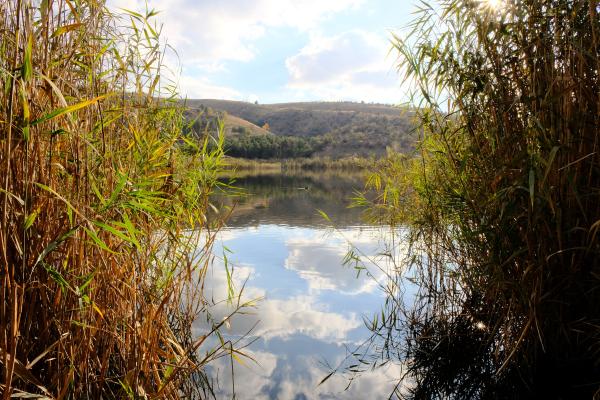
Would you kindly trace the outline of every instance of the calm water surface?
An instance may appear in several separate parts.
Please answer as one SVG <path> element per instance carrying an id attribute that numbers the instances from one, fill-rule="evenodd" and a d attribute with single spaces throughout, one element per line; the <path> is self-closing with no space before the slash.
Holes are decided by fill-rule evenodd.
<path id="1" fill-rule="evenodd" d="M 362 223 L 360 210 L 347 208 L 354 190 L 363 186 L 360 177 L 329 174 L 279 175 L 248 176 L 237 180 L 234 184 L 250 194 L 242 199 L 218 199 L 222 203 L 238 203 L 226 229 L 221 232 L 214 251 L 217 256 L 208 278 L 213 300 L 219 303 L 210 310 L 218 318 L 225 316 L 230 308 L 223 300 L 227 298 L 225 260 L 232 271 L 237 291 L 243 287 L 243 299 L 262 298 L 250 314 L 236 316 L 224 333 L 233 340 L 248 334 L 244 342 L 256 340 L 244 351 L 257 362 L 245 358 L 243 364 L 233 361 L 236 399 L 368 399 L 387 398 L 400 372 L 396 366 L 365 373 L 348 387 L 348 377 L 336 374 L 320 386 L 320 381 L 337 365 L 355 363 L 346 356 L 370 336 L 364 325 L 363 316 L 371 316 L 380 309 L 384 297 L 378 285 L 383 275 L 376 265 L 385 266 L 385 257 L 380 255 L 385 246 L 380 242 L 381 232 L 376 228 Z M 223 358 L 211 364 L 211 374 L 217 378 L 217 398 L 232 398 L 232 360 Z M 353 265 L 342 265 L 350 243 L 360 249 L 365 266 L 370 274 L 362 271 L 358 277 Z M 335 230 L 316 210 L 324 210 L 336 226 Z"/>

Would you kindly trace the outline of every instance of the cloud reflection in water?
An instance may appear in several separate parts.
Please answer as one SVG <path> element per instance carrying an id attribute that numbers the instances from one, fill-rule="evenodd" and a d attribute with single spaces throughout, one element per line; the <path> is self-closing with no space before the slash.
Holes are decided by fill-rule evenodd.
<path id="1" fill-rule="evenodd" d="M 224 231 L 220 243 L 233 251 L 230 256 L 234 264 L 234 283 L 237 289 L 244 287 L 244 299 L 264 297 L 252 314 L 236 315 L 225 334 L 234 338 L 244 335 L 255 326 L 249 337 L 257 339 L 248 350 L 249 354 L 258 364 L 246 359 L 243 366 L 234 362 L 236 399 L 277 399 L 380 398 L 389 395 L 400 372 L 398 367 L 394 366 L 365 373 L 344 392 L 347 382 L 343 376 L 335 376 L 318 387 L 318 383 L 330 371 L 321 364 L 325 361 L 336 366 L 357 343 L 357 338 L 364 339 L 369 336 L 361 317 L 376 312 L 381 301 L 381 294 L 374 279 L 363 274 L 357 280 L 355 270 L 340 265 L 347 250 L 346 238 L 361 248 L 367 256 L 376 257 L 381 248 L 376 235 L 363 229 L 348 228 L 343 231 L 345 239 L 317 228 L 295 228 L 287 226 L 260 226 L 256 228 L 241 228 Z M 210 309 L 216 321 L 230 313 L 231 306 L 221 300 L 227 298 L 227 282 L 223 262 L 217 258 L 207 277 L 206 285 L 217 304 Z M 209 367 L 219 375 L 219 396 L 231 396 L 231 361 L 223 357 Z M 195 328 L 198 334 L 209 328 L 203 321 L 196 321 Z M 381 276 L 374 265 L 366 263 L 376 278 Z M 261 253 L 268 253 L 270 257 L 262 257 Z M 258 260 L 270 260 L 261 265 Z M 216 254 L 221 252 L 217 245 Z"/>
<path id="2" fill-rule="evenodd" d="M 304 237 L 291 237 L 286 242 L 288 256 L 285 262 L 285 267 L 295 271 L 308 282 L 311 291 L 330 290 L 335 290 L 346 294 L 353 295 L 364 293 L 373 293 L 377 288 L 377 282 L 383 274 L 379 267 L 387 267 L 388 259 L 380 254 L 383 245 L 373 230 L 361 228 L 354 228 L 326 234 L 317 230 Z M 374 279 L 357 279 L 356 274 L 352 269 L 352 263 L 345 267 L 340 264 L 350 249 L 349 242 L 361 251 L 361 266 L 367 269 Z"/>

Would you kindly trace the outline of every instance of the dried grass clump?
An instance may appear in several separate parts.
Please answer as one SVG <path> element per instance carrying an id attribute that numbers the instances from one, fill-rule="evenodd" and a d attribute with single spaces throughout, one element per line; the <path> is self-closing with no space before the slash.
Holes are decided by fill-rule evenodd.
<path id="1" fill-rule="evenodd" d="M 122 20 L 109 13 L 101 0 L 13 0 L 0 2 L 0 364 L 2 398 L 35 394 L 49 398 L 200 397 L 210 392 L 210 384 L 202 372 L 203 365 L 232 347 L 225 344 L 198 352 L 213 331 L 193 340 L 190 324 L 204 308 L 203 279 L 216 226 L 209 226 L 204 214 L 221 165 L 221 150 L 198 149 L 193 156 L 181 154 L 182 110 L 173 89 L 161 80 L 163 55 L 158 28 L 152 24 L 153 10 L 143 15 L 131 12 Z M 202 234 L 181 234 L 191 227 Z"/>
<path id="2" fill-rule="evenodd" d="M 402 69 L 417 86 L 423 132 L 422 163 L 416 164 L 419 172 L 410 190 L 415 190 L 415 206 L 410 217 L 413 256 L 409 261 L 420 289 L 415 300 L 404 304 L 400 277 L 386 304 L 385 314 L 374 328 L 385 358 L 394 358 L 406 363 L 405 387 L 396 394 L 416 398 L 590 398 L 600 396 L 600 158 L 600 10 L 596 1 L 534 0 L 492 2 L 463 0 L 446 0 L 431 7 L 423 2 L 409 37 L 395 39 Z M 383 196 L 377 206 L 394 212 Z M 387 182 L 386 192 L 393 192 L 395 182 Z"/>

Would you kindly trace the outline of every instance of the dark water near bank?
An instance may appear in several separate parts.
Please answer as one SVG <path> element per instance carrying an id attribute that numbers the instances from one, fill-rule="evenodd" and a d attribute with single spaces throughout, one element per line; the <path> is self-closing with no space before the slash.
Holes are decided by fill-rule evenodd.
<path id="1" fill-rule="evenodd" d="M 234 268 L 233 277 L 237 290 L 244 287 L 244 299 L 262 298 L 251 314 L 233 317 L 230 328 L 223 330 L 228 339 L 235 340 L 250 331 L 244 342 L 256 340 L 244 351 L 255 360 L 243 359 L 243 364 L 233 361 L 236 399 L 366 399 L 387 398 L 401 372 L 395 367 L 366 372 L 346 390 L 348 376 L 336 374 L 319 387 L 318 383 L 332 370 L 327 366 L 350 365 L 356 361 L 345 357 L 370 335 L 363 322 L 363 316 L 370 317 L 379 310 L 384 297 L 377 283 L 384 279 L 379 267 L 386 267 L 386 258 L 379 254 L 385 248 L 380 230 L 362 222 L 360 209 L 348 208 L 354 190 L 362 187 L 362 177 L 330 174 L 313 175 L 256 175 L 237 179 L 235 185 L 250 194 L 242 199 L 220 197 L 217 202 L 223 204 L 237 204 L 226 229 L 222 231 L 214 249 L 217 257 L 208 278 L 209 296 L 216 302 L 227 298 L 225 263 Z M 210 364 L 210 373 L 218 377 L 217 398 L 232 398 L 232 362 L 230 358 L 222 358 Z M 350 247 L 350 243 L 362 251 L 362 259 L 369 274 L 363 271 L 358 275 L 353 265 L 341 265 Z M 225 301 L 210 309 L 216 317 L 225 316 L 230 308 Z M 336 229 L 318 213 L 317 208 L 327 213 L 335 225 Z"/>

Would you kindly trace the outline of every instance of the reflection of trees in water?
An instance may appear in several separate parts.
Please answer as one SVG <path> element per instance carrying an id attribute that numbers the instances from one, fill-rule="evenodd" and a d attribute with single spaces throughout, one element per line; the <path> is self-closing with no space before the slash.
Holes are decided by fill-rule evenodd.
<path id="1" fill-rule="evenodd" d="M 227 192 L 215 198 L 215 202 L 219 207 L 235 205 L 235 210 L 227 225 L 234 226 L 254 225 L 261 223 L 308 225 L 325 225 L 326 221 L 318 214 L 317 210 L 321 210 L 328 214 L 336 225 L 341 226 L 357 225 L 361 223 L 361 211 L 353 208 L 348 207 L 354 191 L 363 187 L 363 180 L 360 174 L 307 173 L 309 174 L 276 174 L 250 175 L 235 180 L 233 186 L 240 189 L 247 194 L 240 196 L 232 196 Z"/>

